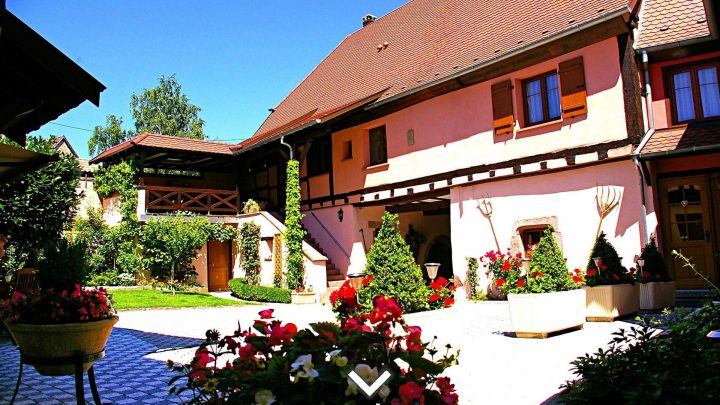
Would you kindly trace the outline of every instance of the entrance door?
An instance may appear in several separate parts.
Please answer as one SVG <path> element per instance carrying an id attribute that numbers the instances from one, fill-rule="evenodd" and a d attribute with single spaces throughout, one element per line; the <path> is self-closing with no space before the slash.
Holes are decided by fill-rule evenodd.
<path id="1" fill-rule="evenodd" d="M 710 211 L 707 176 L 693 176 L 667 179 L 663 179 L 660 183 L 659 197 L 662 209 L 663 241 L 664 251 L 671 274 L 674 274 L 678 288 L 708 288 L 707 284 L 690 269 L 682 266 L 680 262 L 672 257 L 671 251 L 676 250 L 683 253 L 687 257 L 696 265 L 696 269 L 711 281 L 715 282 L 716 275 L 714 263 Z"/>
<path id="2" fill-rule="evenodd" d="M 208 243 L 208 291 L 223 291 L 228 290 L 228 282 L 230 270 L 230 242 L 210 241 Z"/>

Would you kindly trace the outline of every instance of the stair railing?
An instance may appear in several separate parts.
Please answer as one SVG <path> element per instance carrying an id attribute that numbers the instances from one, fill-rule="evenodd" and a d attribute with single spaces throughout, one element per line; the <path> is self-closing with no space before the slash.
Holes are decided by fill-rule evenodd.
<path id="1" fill-rule="evenodd" d="M 310 212 L 310 214 L 321 227 L 325 232 L 343 253 L 344 254 L 349 258 L 351 254 L 347 252 L 339 242 L 320 220 L 315 214 L 314 212 Z"/>

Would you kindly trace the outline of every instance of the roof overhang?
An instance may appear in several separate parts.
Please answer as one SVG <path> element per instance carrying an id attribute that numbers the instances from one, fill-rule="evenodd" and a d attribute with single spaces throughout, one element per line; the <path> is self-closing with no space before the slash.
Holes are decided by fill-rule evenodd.
<path id="1" fill-rule="evenodd" d="M 6 9 L 0 6 L 0 132 L 23 146 L 26 134 L 38 128 L 87 100 L 98 106 L 101 91 L 105 90 L 105 86 L 75 63 L 59 50 Z"/>
<path id="2" fill-rule="evenodd" d="M 6 182 L 17 176 L 36 169 L 48 163 L 58 159 L 58 155 L 49 155 L 35 152 L 25 149 L 5 144 L 0 144 L 0 182 Z"/>
<path id="3" fill-rule="evenodd" d="M 720 122 L 706 122 L 704 123 L 694 123 L 656 130 L 645 143 L 641 144 L 635 155 L 641 160 L 651 160 L 674 157 L 697 155 L 709 153 L 720 152 Z"/>

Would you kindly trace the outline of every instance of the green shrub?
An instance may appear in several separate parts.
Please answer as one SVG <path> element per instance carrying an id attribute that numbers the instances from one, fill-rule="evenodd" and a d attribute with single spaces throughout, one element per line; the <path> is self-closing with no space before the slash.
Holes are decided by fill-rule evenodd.
<path id="1" fill-rule="evenodd" d="M 76 284 L 84 284 L 88 274 L 88 260 L 86 247 L 81 241 L 69 241 L 65 239 L 55 239 L 47 242 L 43 247 L 37 263 L 38 275 L 38 280 L 42 288 L 54 288 L 58 291 L 64 289 L 73 290 Z"/>
<path id="2" fill-rule="evenodd" d="M 527 283 L 528 289 L 526 292 L 541 293 L 572 290 L 581 287 L 583 282 L 582 277 L 578 274 L 573 275 L 568 270 L 565 259 L 562 251 L 559 247 L 552 233 L 553 229 L 549 226 L 545 231 L 536 248 L 532 250 L 530 266 Z M 580 269 L 575 272 L 580 274 Z"/>
<path id="3" fill-rule="evenodd" d="M 244 214 L 260 212 L 262 210 L 260 204 L 254 200 L 252 199 L 248 199 L 243 205 L 242 211 Z"/>
<path id="4" fill-rule="evenodd" d="M 302 249 L 302 244 L 305 234 L 301 224 L 303 216 L 300 209 L 300 203 L 301 195 L 299 179 L 299 164 L 297 160 L 289 160 L 287 166 L 286 203 L 286 213 L 285 223 L 286 229 L 284 238 L 288 253 L 286 263 L 287 269 L 286 276 L 287 286 L 292 290 L 301 289 L 304 285 L 304 259 Z"/>
<path id="5" fill-rule="evenodd" d="M 466 276 L 466 283 L 468 287 L 468 292 L 470 300 L 479 300 L 483 294 L 479 289 L 478 282 L 478 272 L 479 264 L 477 259 L 473 257 L 467 257 L 466 259 L 468 268 Z"/>
<path id="6" fill-rule="evenodd" d="M 429 309 L 428 299 L 431 293 L 423 278 L 422 270 L 416 262 L 407 244 L 399 233 L 398 215 L 385 212 L 382 221 L 382 225 L 374 242 L 367 256 L 367 263 L 365 269 L 365 274 L 373 277 L 367 285 L 360 290 L 361 303 L 370 303 L 375 296 L 382 295 L 387 297 L 396 296 L 399 304 L 405 312 L 415 312 Z"/>
<path id="7" fill-rule="evenodd" d="M 112 271 L 108 271 L 106 272 L 92 275 L 86 284 L 89 286 L 132 286 L 136 285 L 135 276 L 131 274 L 127 273 L 119 273 Z"/>
<path id="8" fill-rule="evenodd" d="M 560 387 L 566 389 L 561 398 L 564 404 L 600 404 L 605 403 L 642 404 L 720 404 L 720 345 L 717 341 L 706 337 L 708 331 L 720 328 L 720 308 L 709 303 L 697 312 L 677 310 L 673 313 L 665 313 L 666 325 L 647 323 L 640 327 L 634 327 L 616 332 L 608 350 L 599 349 L 597 353 L 581 357 L 572 362 L 574 372 L 579 378 Z M 657 325 L 667 329 L 669 333 L 655 335 Z"/>
<path id="9" fill-rule="evenodd" d="M 650 242 L 644 246 L 640 257 L 645 260 L 641 275 L 643 282 L 651 282 L 655 281 L 660 282 L 665 282 L 671 280 L 664 257 L 658 250 L 655 239 L 651 238 Z"/>
<path id="10" fill-rule="evenodd" d="M 242 267 L 245 273 L 245 277 L 249 284 L 256 285 L 260 284 L 260 272 L 261 266 L 259 253 L 260 233 L 260 227 L 252 221 L 241 224 L 240 233 L 240 250 L 242 258 Z"/>
<path id="11" fill-rule="evenodd" d="M 586 281 L 588 286 L 608 285 L 634 282 L 634 280 L 632 276 L 625 267 L 622 266 L 620 258 L 617 252 L 610 242 L 606 238 L 605 232 L 601 232 L 594 245 L 591 256 L 588 263 L 586 273 Z M 600 268 L 597 267 L 593 258 L 601 258 Z"/>
<path id="12" fill-rule="evenodd" d="M 234 296 L 244 300 L 251 301 L 285 303 L 291 303 L 291 290 L 289 289 L 263 286 L 254 285 L 250 285 L 243 279 L 233 279 L 229 281 L 229 287 Z"/>

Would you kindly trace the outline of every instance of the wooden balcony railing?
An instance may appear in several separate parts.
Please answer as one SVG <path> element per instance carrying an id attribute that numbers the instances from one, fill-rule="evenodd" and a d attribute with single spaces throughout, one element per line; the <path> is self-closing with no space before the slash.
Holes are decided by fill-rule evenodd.
<path id="1" fill-rule="evenodd" d="M 217 213 L 231 213 L 235 214 L 241 212 L 240 197 L 237 191 L 233 190 L 206 189 L 192 188 L 185 188 L 158 186 L 145 186 L 146 204 L 146 211 L 151 212 L 184 211 L 203 212 L 208 214 Z"/>

